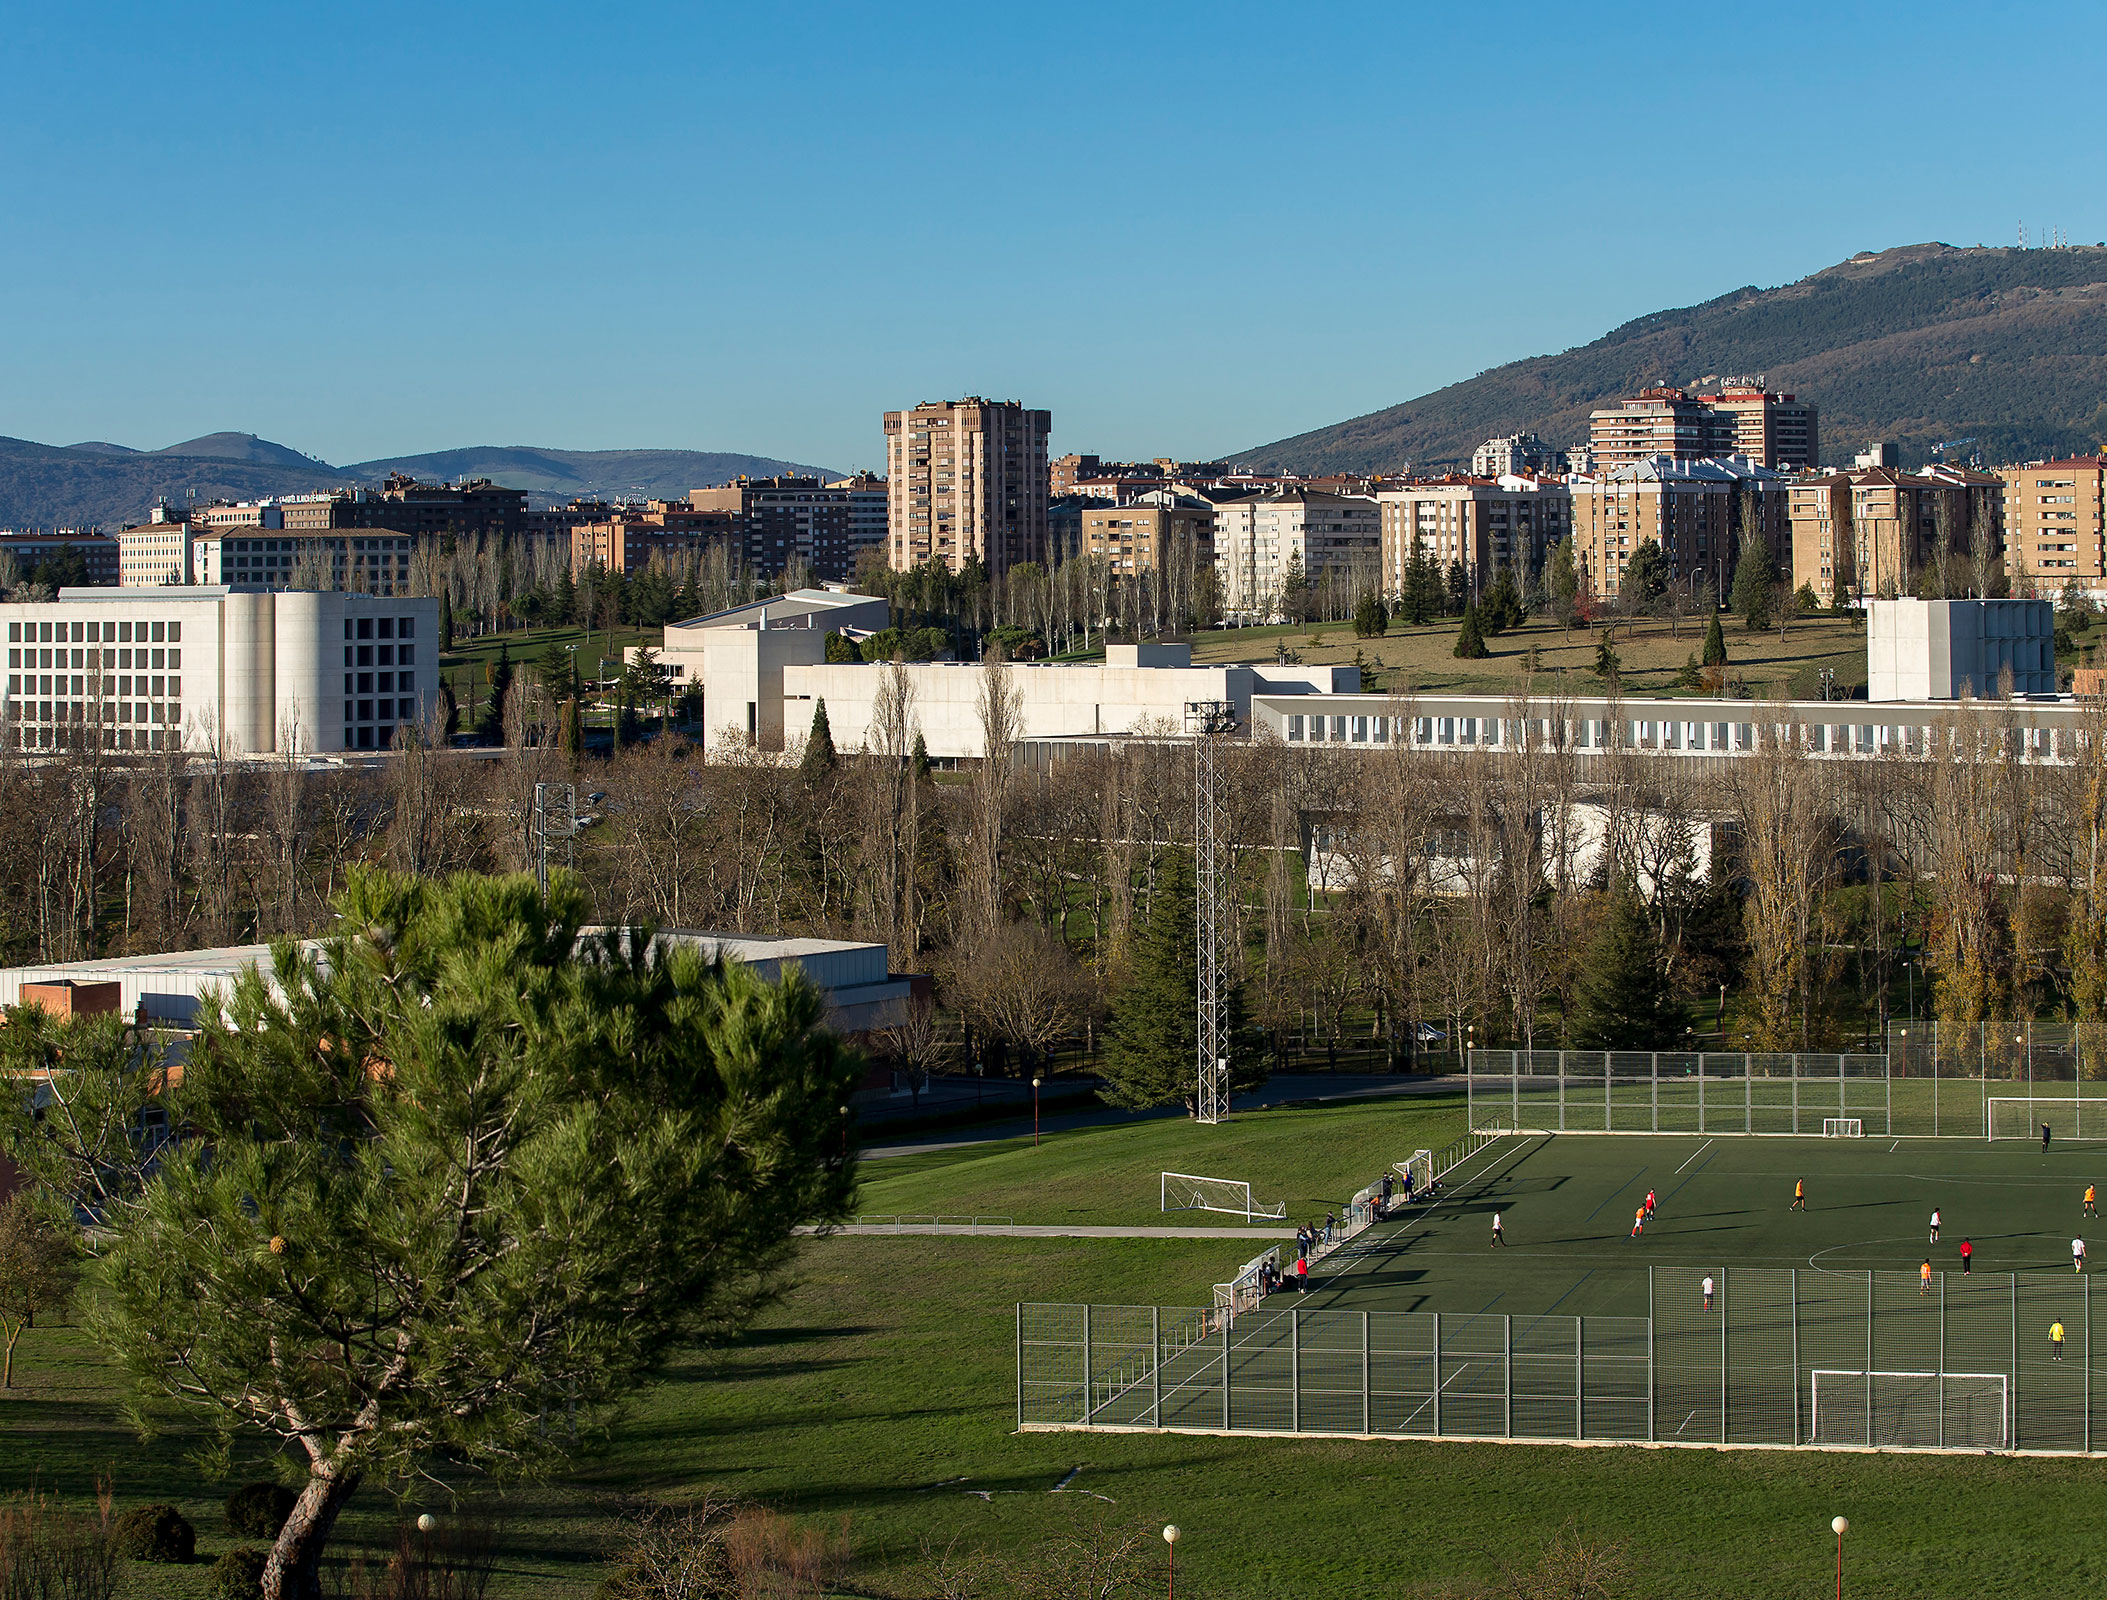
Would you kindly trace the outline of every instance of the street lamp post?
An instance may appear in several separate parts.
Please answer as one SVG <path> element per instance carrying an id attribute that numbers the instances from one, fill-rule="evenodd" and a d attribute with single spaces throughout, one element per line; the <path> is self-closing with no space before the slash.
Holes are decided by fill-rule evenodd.
<path id="1" fill-rule="evenodd" d="M 1175 1549 L 1182 1532 L 1176 1525 L 1166 1525 L 1161 1534 L 1169 1548 L 1169 1559 L 1167 1600 L 1174 1600 L 1175 1592 Z"/>
<path id="2" fill-rule="evenodd" d="M 1040 1140 L 1040 1091 L 1043 1080 L 1041 1076 L 1035 1075 L 1031 1081 L 1034 1111 L 1034 1147 L 1038 1147 Z"/>
<path id="3" fill-rule="evenodd" d="M 1849 1526 L 1848 1520 L 1841 1514 L 1832 1519 L 1831 1527 L 1837 1538 L 1837 1600 L 1842 1600 L 1843 1592 L 1843 1554 L 1844 1536 Z"/>

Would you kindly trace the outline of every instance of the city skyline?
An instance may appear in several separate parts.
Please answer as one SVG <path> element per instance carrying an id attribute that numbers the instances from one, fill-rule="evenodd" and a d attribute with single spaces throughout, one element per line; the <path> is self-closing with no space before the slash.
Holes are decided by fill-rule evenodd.
<path id="1" fill-rule="evenodd" d="M 219 4 L 172 15 L 128 5 L 25 22 L 0 190 L 16 223 L 0 432 L 58 445 L 99 438 L 152 448 L 218 428 L 248 429 L 335 462 L 482 443 L 749 450 L 851 470 L 881 463 L 883 411 L 975 393 L 1052 410 L 1052 449 L 1211 457 L 1378 408 L 1506 361 L 1583 342 L 1634 314 L 1801 276 L 1858 251 L 1937 238 L 1960 245 L 2107 234 L 2080 178 L 2102 114 L 2075 99 L 2035 101 L 2024 125 L 1988 118 L 1955 155 L 1855 92 L 1855 55 L 1828 47 L 1856 30 L 1903 80 L 1950 70 L 1963 12 L 1930 7 L 1897 36 L 1871 8 L 1780 7 L 1758 44 L 1740 27 L 1677 16 L 1674 32 L 1612 31 L 1545 6 L 1507 13 L 1496 37 L 1464 14 L 1348 10 L 1296 31 L 1258 8 L 969 18 L 926 38 L 849 7 L 781 17 L 640 7 L 589 22 L 553 7 L 378 9 L 356 22 Z M 1721 175 L 1715 139 L 1670 138 L 1641 188 L 1590 166 L 1582 130 L 1633 120 L 1692 128 L 1754 121 L 1765 158 Z M 1983 104 L 2022 94 L 2023 52 L 1978 50 L 1968 62 Z M 1632 203 L 1681 218 L 1632 249 Z M 2045 6 L 2029 24 L 2053 31 L 2077 8 Z M 1649 42 L 1664 52 L 1660 74 L 1630 69 Z M 654 373 L 653 382 L 595 383 L 597 370 Z"/>

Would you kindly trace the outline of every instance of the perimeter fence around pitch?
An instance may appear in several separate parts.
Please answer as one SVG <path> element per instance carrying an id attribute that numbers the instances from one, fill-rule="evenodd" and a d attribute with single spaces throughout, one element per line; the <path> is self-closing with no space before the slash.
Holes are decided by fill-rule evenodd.
<path id="1" fill-rule="evenodd" d="M 2095 1429 L 2094 1392 L 2107 1402 L 2107 1370 L 2095 1378 L 2089 1277 L 2053 1274 L 1936 1275 L 1927 1288 L 1916 1274 L 1765 1268 L 1719 1268 L 1707 1308 L 1703 1268 L 1650 1270 L 1647 1316 L 1544 1316 L 1255 1308 L 1228 1322 L 1210 1310 L 1021 1303 L 1016 1309 L 1017 1415 L 1020 1430 L 1122 1430 L 1740 1447 L 2088 1453 L 2107 1444 L 2107 1418 Z M 2059 1349 L 2048 1338 L 2057 1323 L 2066 1335 Z"/>
<path id="2" fill-rule="evenodd" d="M 1833 1119 L 1855 1120 L 1866 1137 L 1987 1137 L 1995 1109 L 1999 1132 L 2008 1138 L 2050 1120 L 2061 1137 L 2107 1137 L 2107 1081 L 2081 1077 L 2075 1051 L 2009 1042 L 2004 1053 L 1943 1051 L 1930 1034 L 1897 1037 L 1887 1052 L 1855 1054 L 1477 1049 L 1470 1052 L 1466 1073 L 1469 1127 L 1523 1132 L 1818 1136 Z"/>

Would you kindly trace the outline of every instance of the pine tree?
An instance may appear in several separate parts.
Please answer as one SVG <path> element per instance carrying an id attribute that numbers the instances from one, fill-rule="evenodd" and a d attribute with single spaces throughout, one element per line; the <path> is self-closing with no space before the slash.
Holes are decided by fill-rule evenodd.
<path id="1" fill-rule="evenodd" d="M 1494 634 L 1523 625 L 1527 618 L 1527 613 L 1513 569 L 1509 567 L 1502 570 L 1489 595 L 1481 614 L 1481 627 Z"/>
<path id="2" fill-rule="evenodd" d="M 1569 537 L 1554 546 L 1549 565 L 1549 585 L 1554 606 L 1563 627 L 1570 628 L 1577 617 L 1580 585 L 1571 541 Z"/>
<path id="3" fill-rule="evenodd" d="M 1193 1092 L 1197 1047 L 1197 948 L 1195 883 L 1189 852 L 1173 848 L 1159 861 L 1147 915 L 1136 941 L 1127 971 L 1114 996 L 1102 1068 L 1108 1086 L 1100 1094 L 1112 1104 L 1137 1109 L 1172 1103 Z"/>
<path id="4" fill-rule="evenodd" d="M 822 697 L 817 701 L 810 730 L 800 762 L 800 776 L 809 785 L 816 785 L 833 773 L 839 765 L 824 701 Z"/>
<path id="5" fill-rule="evenodd" d="M 452 649 L 454 640 L 454 621 L 450 586 L 442 586 L 440 619 L 439 624 L 440 635 L 438 647 L 442 653 Z"/>
<path id="6" fill-rule="evenodd" d="M 1610 893 L 1609 916 L 1588 947 L 1573 1025 L 1573 1045 L 1582 1049 L 1660 1049 L 1677 1043 L 1675 1006 L 1664 974 L 1661 944 L 1631 880 L 1621 877 Z"/>
<path id="7" fill-rule="evenodd" d="M 1479 614 L 1475 604 L 1466 604 L 1461 625 L 1452 654 L 1460 659 L 1485 659 L 1489 653 L 1482 636 Z"/>
<path id="8" fill-rule="evenodd" d="M 1729 662 L 1718 610 L 1714 608 L 1709 620 L 1703 648 L 1702 665 L 1707 668 L 1723 667 Z"/>
<path id="9" fill-rule="evenodd" d="M 1737 564 L 1731 590 L 1731 606 L 1751 632 L 1768 629 L 1773 619 L 1775 569 L 1768 550 L 1759 535 L 1745 540 Z"/>
<path id="10" fill-rule="evenodd" d="M 1446 577 L 1446 608 L 1450 613 L 1461 614 L 1470 604 L 1469 575 L 1459 558 L 1449 564 Z"/>
<path id="11" fill-rule="evenodd" d="M 1290 624 L 1298 624 L 1309 620 L 1310 606 L 1309 585 L 1300 552 L 1290 552 L 1288 567 L 1282 583 L 1280 606 L 1283 619 Z"/>
<path id="12" fill-rule="evenodd" d="M 584 727 L 582 713 L 582 698 L 575 692 L 564 702 L 560 727 L 561 747 L 574 764 L 582 756 L 584 745 Z"/>
<path id="13" fill-rule="evenodd" d="M 554 620 L 563 624 L 571 624 L 577 620 L 578 591 L 568 567 L 559 573 L 553 597 Z"/>
<path id="14" fill-rule="evenodd" d="M 927 780 L 931 772 L 931 761 L 922 732 L 918 729 L 915 735 L 911 752 L 910 761 L 915 780 L 919 783 Z"/>
<path id="15" fill-rule="evenodd" d="M 1613 684 L 1619 681 L 1621 666 L 1621 658 L 1614 647 L 1611 632 L 1605 631 L 1599 641 L 1594 663 L 1591 669 L 1595 676 Z"/>
<path id="16" fill-rule="evenodd" d="M 1356 636 L 1360 638 L 1376 637 L 1386 633 L 1389 621 L 1388 609 L 1380 595 L 1373 588 L 1364 590 L 1356 604 L 1353 620 Z"/>

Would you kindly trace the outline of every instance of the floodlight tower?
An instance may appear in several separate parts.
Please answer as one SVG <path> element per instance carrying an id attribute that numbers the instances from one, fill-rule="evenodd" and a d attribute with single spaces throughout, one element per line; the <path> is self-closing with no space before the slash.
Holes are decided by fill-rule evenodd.
<path id="1" fill-rule="evenodd" d="M 542 894 L 547 894 L 551 860 L 554 855 L 559 866 L 568 869 L 573 866 L 573 841 L 577 832 L 576 797 L 575 785 L 567 783 L 536 783 L 534 793 L 533 826 L 537 848 L 537 881 Z"/>
<path id="2" fill-rule="evenodd" d="M 1216 782 L 1220 739 L 1237 727 L 1234 705 L 1226 701 L 1195 701 L 1185 705 L 1185 730 L 1193 737 L 1195 770 L 1195 893 L 1197 958 L 1196 1120 L 1213 1125 L 1228 1118 L 1228 965 L 1236 936 L 1235 886 L 1229 882 L 1228 808 Z"/>

